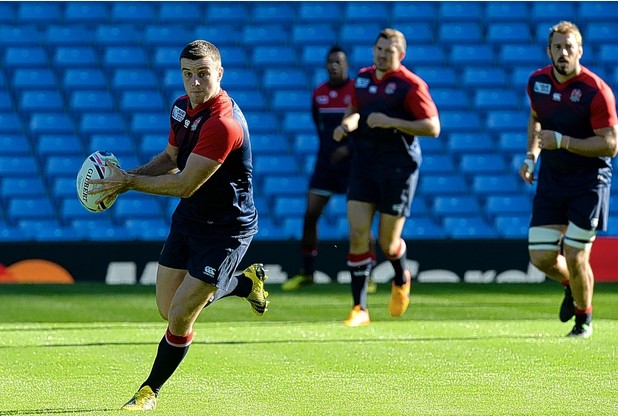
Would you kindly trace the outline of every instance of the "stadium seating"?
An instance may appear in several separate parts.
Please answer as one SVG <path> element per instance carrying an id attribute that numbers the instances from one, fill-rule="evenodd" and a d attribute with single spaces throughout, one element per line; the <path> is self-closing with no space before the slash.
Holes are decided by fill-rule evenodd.
<path id="1" fill-rule="evenodd" d="M 4 149 L 0 159 L 0 241 L 29 241 L 33 239 L 56 241 L 135 239 L 163 240 L 174 204 L 162 198 L 148 208 L 148 218 L 137 218 L 132 198 L 121 198 L 109 213 L 93 217 L 75 202 L 74 174 L 85 155 L 98 148 L 116 152 L 124 167 L 137 166 L 164 149 L 169 129 L 169 105 L 184 92 L 179 69 L 179 51 L 188 41 L 199 38 L 213 41 L 220 49 L 225 70 L 222 85 L 243 109 L 252 137 L 255 191 L 260 210 L 260 239 L 300 238 L 307 188 L 319 143 L 310 111 L 312 89 L 327 79 L 324 63 L 328 49 L 336 43 L 348 51 L 352 73 L 372 63 L 371 46 L 379 29 L 393 26 L 407 35 L 408 47 L 404 64 L 426 81 L 440 112 L 442 131 L 440 138 L 420 138 L 423 160 L 411 216 L 403 232 L 411 238 L 526 238 L 534 186 L 526 186 L 516 174 L 526 150 L 529 105 L 525 87 L 531 72 L 549 63 L 545 52 L 548 30 L 559 18 L 574 19 L 584 33 L 585 52 L 582 63 L 604 77 L 612 85 L 618 85 L 618 44 L 613 35 L 617 30 L 618 6 L 611 2 L 308 2 L 181 2 L 50 2 L 0 2 L 0 145 Z M 320 226 L 323 238 L 347 238 L 346 198 L 339 194 L 329 203 Z M 33 205 L 24 202 L 26 188 L 36 189 Z M 42 205 L 41 218 L 29 211 L 38 203 Z M 618 226 L 607 232 L 618 236 Z"/>

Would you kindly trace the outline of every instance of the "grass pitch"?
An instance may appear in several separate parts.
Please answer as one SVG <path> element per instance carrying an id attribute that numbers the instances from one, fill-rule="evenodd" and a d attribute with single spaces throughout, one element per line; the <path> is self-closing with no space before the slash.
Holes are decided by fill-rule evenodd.
<path id="1" fill-rule="evenodd" d="M 198 320 L 194 342 L 186 358 L 160 393 L 156 415 L 232 415 L 236 416 L 333 415 L 618 415 L 618 356 L 616 344 L 618 329 L 618 285 L 596 284 L 593 337 L 589 341 L 564 338 L 572 324 L 561 324 L 556 316 L 563 292 L 556 283 L 537 285 L 414 285 L 410 310 L 400 319 L 392 319 L 387 312 L 389 288 L 383 285 L 369 300 L 372 326 L 348 329 L 341 324 L 352 306 L 348 286 L 320 285 L 292 295 L 269 286 L 271 309 L 263 318 L 254 318 L 246 301 L 230 297 L 206 309 Z M 146 377 L 166 326 L 156 312 L 153 287 L 112 287 L 90 284 L 66 286 L 0 285 L 0 415 L 105 415 L 128 414 L 118 410 Z"/>

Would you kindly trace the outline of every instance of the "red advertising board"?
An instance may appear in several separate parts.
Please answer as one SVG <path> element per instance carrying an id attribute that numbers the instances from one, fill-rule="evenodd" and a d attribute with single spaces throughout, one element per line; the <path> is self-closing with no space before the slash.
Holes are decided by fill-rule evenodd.
<path id="1" fill-rule="evenodd" d="M 594 275 L 597 282 L 618 282 L 618 238 L 612 237 L 600 237 L 595 240 L 591 254 L 591 264 Z"/>

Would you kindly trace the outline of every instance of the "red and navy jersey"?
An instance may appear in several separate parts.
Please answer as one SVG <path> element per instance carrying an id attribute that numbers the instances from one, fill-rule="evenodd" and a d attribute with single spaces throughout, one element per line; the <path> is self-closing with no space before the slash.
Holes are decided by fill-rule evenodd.
<path id="1" fill-rule="evenodd" d="M 314 122 L 318 133 L 319 143 L 316 166 L 323 166 L 338 170 L 343 170 L 347 171 L 349 168 L 349 157 L 336 163 L 331 162 L 331 154 L 343 144 L 335 141 L 332 136 L 335 128 L 340 125 L 347 107 L 351 102 L 354 91 L 354 82 L 351 78 L 339 85 L 333 85 L 328 82 L 323 83 L 314 90 L 312 96 L 312 113 Z"/>
<path id="2" fill-rule="evenodd" d="M 191 153 L 207 157 L 222 164 L 216 172 L 190 197 L 182 198 L 175 212 L 184 218 L 205 224 L 226 233 L 235 232 L 242 234 L 254 234 L 257 227 L 257 213 L 253 198 L 252 169 L 252 155 L 248 127 L 240 107 L 223 90 L 207 102 L 192 109 L 187 95 L 178 98 L 173 105 L 170 117 L 171 127 L 168 142 L 178 148 L 177 166 L 182 171 Z"/>
<path id="3" fill-rule="evenodd" d="M 376 66 L 367 67 L 360 70 L 355 80 L 355 93 L 352 104 L 360 114 L 359 127 L 353 141 L 354 152 L 376 160 L 378 164 L 389 166 L 415 167 L 421 164 L 421 153 L 419 144 L 415 137 L 401 132 L 396 129 L 372 128 L 367 127 L 367 118 L 370 113 L 379 112 L 391 117 L 412 121 L 438 116 L 438 111 L 425 81 L 402 65 L 397 70 L 386 74 L 381 80 L 376 79 Z"/>
<path id="4" fill-rule="evenodd" d="M 595 135 L 594 130 L 609 127 L 617 124 L 616 107 L 614 95 L 608 85 L 598 76 L 583 66 L 579 75 L 561 84 L 556 79 L 553 73 L 553 69 L 550 65 L 534 72 L 529 79 L 527 89 L 532 109 L 536 114 L 542 129 L 552 130 L 579 139 L 585 139 Z M 598 157 L 594 158 L 578 155 L 563 149 L 541 151 L 541 165 L 539 171 L 539 187 L 547 186 L 554 187 L 558 186 L 568 188 L 593 186 L 602 176 L 608 182 L 611 177 L 611 162 L 609 157 Z"/>

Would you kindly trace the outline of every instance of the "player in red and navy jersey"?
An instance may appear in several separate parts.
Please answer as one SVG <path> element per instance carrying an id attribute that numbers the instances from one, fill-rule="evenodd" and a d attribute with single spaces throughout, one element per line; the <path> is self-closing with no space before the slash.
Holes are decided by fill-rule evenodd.
<path id="1" fill-rule="evenodd" d="M 373 264 L 373 258 L 370 248 L 371 224 L 376 211 L 380 212 L 378 245 L 394 268 L 394 276 L 391 289 L 391 297 L 388 308 L 391 315 L 395 317 L 401 316 L 408 307 L 411 278 L 410 272 L 406 268 L 406 245 L 401 235 L 405 220 L 409 215 L 418 177 L 418 169 L 421 163 L 421 154 L 417 136 L 437 137 L 440 132 L 438 111 L 424 81 L 401 64 L 406 54 L 406 40 L 402 33 L 393 29 L 384 29 L 379 33 L 373 46 L 373 66 L 361 69 L 355 79 L 355 94 L 342 122 L 333 132 L 334 140 L 341 140 L 353 131 L 351 168 L 347 210 L 350 228 L 350 248 L 347 261 L 352 281 L 353 309 L 344 324 L 352 327 L 370 324 L 366 295 L 366 283 Z"/>
<path id="2" fill-rule="evenodd" d="M 597 231 L 606 229 L 612 171 L 611 158 L 617 155 L 618 122 L 614 94 L 602 79 L 580 64 L 583 50 L 581 33 L 575 24 L 562 21 L 550 29 L 547 52 L 553 64 L 532 73 L 527 89 L 531 102 L 531 112 L 528 127 L 528 154 L 518 173 L 529 185 L 538 180 L 529 232 L 529 250 L 531 262 L 550 278 L 565 285 L 565 296 L 560 309 L 560 320 L 568 323 L 575 315 L 575 324 L 568 336 L 587 338 L 592 334 L 592 305 L 594 278 L 589 261 L 590 253 Z M 536 161 L 540 156 L 541 162 L 535 179 Z"/>
<path id="3" fill-rule="evenodd" d="M 131 190 L 154 194 L 181 197 L 180 201 L 172 217 L 170 232 L 160 255 L 156 284 L 156 301 L 160 315 L 168 321 L 168 327 L 160 343 L 151 372 L 132 399 L 123 406 L 124 410 L 150 410 L 155 408 L 159 390 L 177 368 L 187 352 L 193 338 L 193 325 L 202 310 L 216 300 L 231 295 L 246 298 L 257 315 L 262 315 L 267 309 L 268 303 L 264 289 L 265 272 L 261 264 L 251 265 L 237 276 L 235 272 L 257 230 L 258 215 L 253 202 L 252 159 L 248 127 L 239 106 L 220 87 L 223 71 L 219 49 L 210 42 L 198 40 L 187 45 L 180 54 L 180 64 L 186 95 L 176 99 L 171 112 L 171 127 L 166 149 L 145 165 L 126 172 L 112 166 L 113 173 L 109 178 L 97 182 L 104 185 L 97 193 L 102 193 L 101 199 Z"/>

